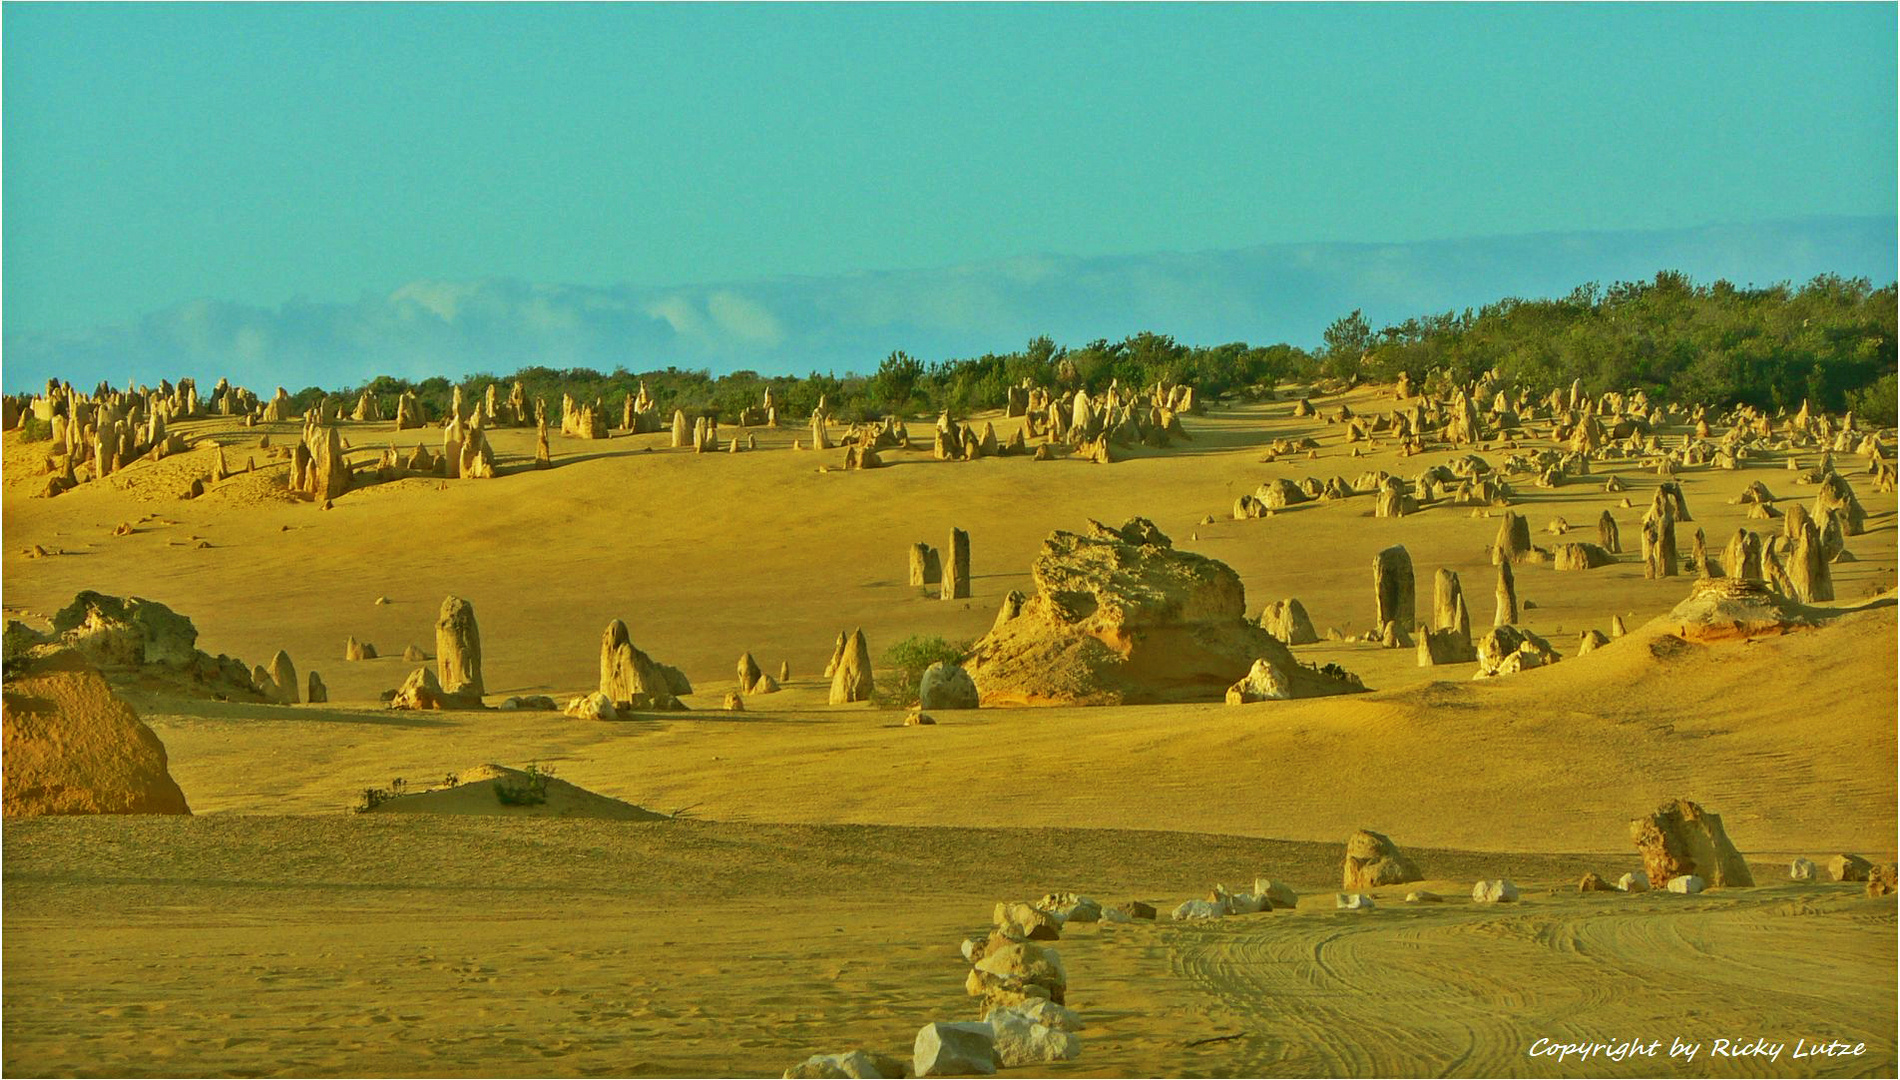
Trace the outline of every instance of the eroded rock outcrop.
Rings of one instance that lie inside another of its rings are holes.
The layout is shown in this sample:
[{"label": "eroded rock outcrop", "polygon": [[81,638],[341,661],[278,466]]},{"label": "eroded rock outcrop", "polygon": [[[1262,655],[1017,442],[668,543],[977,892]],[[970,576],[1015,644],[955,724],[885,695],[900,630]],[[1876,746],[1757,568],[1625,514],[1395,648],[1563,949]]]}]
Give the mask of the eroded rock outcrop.
[{"label": "eroded rock outcrop", "polygon": [[50,633],[40,633],[14,620],[7,623],[6,662],[8,672],[31,657],[68,649],[77,651],[116,685],[163,685],[173,691],[220,700],[269,700],[254,685],[249,668],[240,660],[222,655],[214,657],[196,648],[197,631],[191,620],[161,603],[137,597],[120,598],[89,590],[78,593],[72,602],[52,616]]},{"label": "eroded rock outcrop", "polygon": [[1086,533],[1056,532],[1046,540],[1031,570],[1036,589],[1017,617],[1001,623],[974,644],[966,663],[986,705],[1097,704],[1221,700],[1228,688],[1263,658],[1288,675],[1292,697],[1306,697],[1362,691],[1359,681],[1337,668],[1318,669],[1299,664],[1280,640],[1246,618],[1244,590],[1235,571],[1214,559],[1178,550],[1150,521],[1136,517],[1117,529],[1092,521]]},{"label": "eroded rock outcrop", "polygon": [[460,597],[450,596],[442,604],[436,625],[436,649],[437,677],[447,698],[462,700],[478,708],[484,693],[481,666],[482,659],[480,637],[472,604]]},{"label": "eroded rock outcrop", "polygon": [[1710,887],[1750,887],[1755,885],[1749,868],[1724,831],[1720,817],[1687,800],[1675,799],[1663,804],[1656,812],[1630,822],[1630,836],[1643,855],[1645,874],[1652,884],[1692,875],[1700,878]]},{"label": "eroded rock outcrop", "polygon": [[1733,578],[1697,579],[1688,596],[1665,616],[1673,634],[1689,641],[1716,642],[1777,635],[1817,627],[1826,614],[1804,606],[1772,590],[1763,581]]},{"label": "eroded rock outcrop", "polygon": [[692,693],[692,687],[679,670],[657,662],[631,642],[630,632],[624,621],[614,618],[603,631],[599,662],[599,683],[597,692],[617,709],[624,711],[675,711],[685,707],[677,700],[679,695]]},{"label": "eroded rock outcrop", "polygon": [[4,816],[8,818],[76,814],[190,814],[185,797],[169,773],[166,752],[160,740],[114,692],[101,673],[78,650],[63,648],[25,661],[9,674],[0,708],[0,761],[4,766]]},{"label": "eroded rock outcrop", "polygon": [[834,705],[870,701],[875,692],[875,688],[870,651],[863,631],[857,628],[844,641],[844,646],[834,668],[828,702]]},{"label": "eroded rock outcrop", "polygon": [[1276,601],[1266,607],[1260,618],[1261,626],[1289,646],[1317,643],[1319,637],[1305,608],[1296,597],[1285,600]]},{"label": "eroded rock outcrop", "polygon": [[1388,836],[1361,828],[1351,836],[1347,843],[1343,872],[1343,889],[1349,893],[1381,886],[1401,884],[1422,880],[1423,876],[1416,863],[1403,853]]}]

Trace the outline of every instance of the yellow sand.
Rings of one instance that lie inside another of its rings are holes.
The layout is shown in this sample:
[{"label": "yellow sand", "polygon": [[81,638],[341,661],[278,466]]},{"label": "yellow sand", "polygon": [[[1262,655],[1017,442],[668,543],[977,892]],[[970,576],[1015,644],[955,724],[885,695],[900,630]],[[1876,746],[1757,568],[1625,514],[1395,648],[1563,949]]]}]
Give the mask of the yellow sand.
[{"label": "yellow sand", "polygon": [[[4,573],[8,615],[49,614],[82,588],[157,598],[196,620],[203,648],[258,662],[280,647],[330,685],[333,704],[295,707],[139,699],[199,819],[52,819],[5,826],[4,1067],[8,1073],[774,1074],[809,1054],[867,1046],[902,1056],[925,1020],[971,1018],[956,942],[982,929],[991,902],[1062,888],[1165,905],[1271,873],[1310,894],[1302,910],[1219,922],[1071,930],[1060,945],[1090,1030],[1068,1074],[1884,1074],[1895,1070],[1895,908],[1848,885],[1786,885],[1788,855],[1894,857],[1894,607],[1874,605],[1815,633],[1720,648],[1670,648],[1657,626],[1546,670],[1475,684],[1468,665],[1420,670],[1411,651],[1329,642],[1294,651],[1359,672],[1376,693],[1314,702],[939,713],[936,728],[903,728],[900,714],[826,706],[820,671],[837,631],[863,625],[875,653],[909,633],[979,636],[1050,530],[1138,514],[1242,573],[1252,610],[1297,595],[1320,627],[1369,628],[1373,552],[1406,544],[1426,611],[1436,567],[1459,569],[1476,624],[1489,624],[1495,519],[1448,507],[1381,521],[1367,496],[1247,522],[1226,521],[1232,498],[1275,476],[1414,474],[1453,455],[1347,457],[1338,429],[1271,403],[1191,418],[1184,448],[1110,466],[1006,459],[944,464],[900,451],[883,471],[819,473],[843,455],[785,450],[802,429],[762,433],[759,453],[703,455],[665,449],[666,436],[554,441],[559,468],[470,482],[412,480],[348,493],[328,512],[273,492],[271,476],[240,477],[189,503],[176,496],[210,456],[196,451],[48,500],[30,499],[41,449],[6,440]],[[431,651],[434,609],[452,591],[476,604],[490,696],[591,690],[601,627],[623,617],[640,647],[694,677],[693,712],[616,724],[528,712],[387,713],[375,698],[406,676],[405,643]],[[561,781],[682,819],[649,823],[343,814],[364,788],[429,779],[476,761],[552,766]],[[1626,822],[1674,795],[1717,809],[1766,887],[1696,897],[1575,896],[1576,877],[1636,868]],[[1689,578],[1650,582],[1631,557],[1590,573],[1518,568],[1526,625],[1573,654],[1577,632],[1621,614],[1634,630],[1687,595]],[[1454,903],[1333,913],[1343,836],[1360,824],[1392,834]],[[1741,1038],[1786,1039],[1782,1061],[1570,1065],[1525,1055],[1536,1039]],[[1587,541],[1608,506],[1631,550],[1656,477],[1629,462],[1626,495],[1603,495],[1600,476],[1549,491],[1518,484],[1537,544],[1560,515]],[[1757,477],[1786,500],[1813,498],[1777,460],[1735,472],[1695,469],[1681,475],[1694,518],[1717,552],[1746,514],[1726,502]],[[1845,609],[1894,584],[1895,502],[1849,472],[1873,519],[1833,573]],[[903,584],[908,543],[943,544],[952,525],[972,532],[975,598],[944,603]],[[735,715],[716,710],[744,650],[792,683]],[[201,424],[240,467],[262,433],[287,446],[297,426]],[[1514,910],[1469,905],[1470,882],[1503,874],[1527,889]],[[1320,460],[1258,461],[1266,441],[1304,433],[1323,440]],[[1791,1061],[1796,1037],[1868,1042],[1857,1058]],[[348,426],[359,460],[389,442],[388,424]],[[532,451],[532,431],[497,432],[504,467]],[[375,643],[387,659],[343,662],[349,635]],[[1387,392],[1358,391],[1355,410],[1391,408]]]}]

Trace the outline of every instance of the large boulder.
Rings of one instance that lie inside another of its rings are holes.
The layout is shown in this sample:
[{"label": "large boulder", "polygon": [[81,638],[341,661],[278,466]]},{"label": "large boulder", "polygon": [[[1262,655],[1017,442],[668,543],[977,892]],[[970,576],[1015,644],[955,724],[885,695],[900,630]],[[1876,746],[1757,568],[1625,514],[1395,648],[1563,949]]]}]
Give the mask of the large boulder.
[{"label": "large boulder", "polygon": [[1548,641],[1535,633],[1508,624],[1498,626],[1478,641],[1475,652],[1480,667],[1475,677],[1481,678],[1512,674],[1521,671],[1556,663],[1561,656]]},{"label": "large boulder", "polygon": [[1136,517],[1117,529],[1092,520],[1086,533],[1058,531],[1046,539],[1031,571],[1036,590],[1016,618],[1003,622],[974,644],[966,663],[986,705],[1113,704],[1217,700],[1261,658],[1287,674],[1293,698],[1363,691],[1360,682],[1338,669],[1322,670],[1299,664],[1284,644],[1245,616],[1245,594],[1238,575],[1222,562],[1177,549],[1151,522]]},{"label": "large boulder", "polygon": [[925,670],[920,681],[919,708],[947,710],[972,709],[979,707],[979,697],[975,683],[963,667],[949,661],[938,661]]},{"label": "large boulder", "polygon": [[1320,639],[1305,609],[1297,597],[1270,603],[1260,617],[1260,625],[1289,646],[1317,643]]},{"label": "large boulder", "polygon": [[1046,998],[1058,1004],[1064,1004],[1067,986],[1066,970],[1056,949],[1031,941],[1004,941],[988,948],[974,964],[972,974],[966,985],[972,996],[983,997],[986,1010],[997,1005],[1017,1004],[1032,998]]},{"label": "large boulder", "polygon": [[458,707],[456,702],[447,700],[433,669],[421,667],[414,670],[399,688],[386,692],[384,696],[389,708],[400,710],[425,710],[450,709]]},{"label": "large boulder", "polygon": [[1003,1007],[991,1012],[987,1020],[994,1032],[994,1045],[998,1060],[1003,1067],[1014,1068],[1072,1060],[1080,1054],[1080,1039],[1071,1031],[1040,1022],[1017,1007]]},{"label": "large boulder", "polygon": [[1245,676],[1227,689],[1224,700],[1229,705],[1254,703],[1275,700],[1286,700],[1292,696],[1290,679],[1285,669],[1276,667],[1267,659],[1258,659]]},{"label": "large boulder", "polygon": [[1558,570],[1589,570],[1613,564],[1615,560],[1611,553],[1600,545],[1586,542],[1557,544],[1553,552],[1553,567]]},{"label": "large boulder", "polygon": [[1870,874],[1875,868],[1873,863],[1859,856],[1850,854],[1836,854],[1827,861],[1829,879],[1838,882],[1855,882],[1868,880]]},{"label": "large boulder", "polygon": [[1687,800],[1677,799],[1664,803],[1656,812],[1630,822],[1631,838],[1643,855],[1646,878],[1651,882],[1668,882],[1680,876],[1694,875],[1703,879],[1710,887],[1749,887],[1755,885],[1749,867],[1726,835],[1720,817]]},{"label": "large boulder", "polygon": [[78,814],[190,814],[185,797],[169,773],[164,745],[128,704],[116,696],[100,672],[75,650],[60,650],[28,662],[8,677],[0,707],[0,761],[3,765],[4,817]]},{"label": "large boulder", "polygon": [[1360,828],[1347,841],[1342,887],[1348,894],[1381,886],[1407,883],[1422,880],[1423,876],[1416,864],[1386,835]]},{"label": "large boulder", "polygon": [[968,1075],[993,1075],[997,1070],[999,1060],[996,1049],[994,1029],[987,1023],[938,1023],[925,1024],[919,1031],[914,1041],[912,1066],[914,1075],[920,1077]]}]

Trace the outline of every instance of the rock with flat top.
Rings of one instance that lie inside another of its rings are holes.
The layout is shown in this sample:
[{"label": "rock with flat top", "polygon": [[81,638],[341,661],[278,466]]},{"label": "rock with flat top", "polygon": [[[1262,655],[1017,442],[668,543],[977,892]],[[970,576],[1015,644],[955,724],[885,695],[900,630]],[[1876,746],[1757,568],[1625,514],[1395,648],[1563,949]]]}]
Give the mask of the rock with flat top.
[{"label": "rock with flat top", "polygon": [[996,1049],[994,1029],[987,1023],[950,1023],[937,1022],[923,1025],[914,1040],[912,1068],[914,1076],[921,1077],[995,1074],[1000,1062]]}]

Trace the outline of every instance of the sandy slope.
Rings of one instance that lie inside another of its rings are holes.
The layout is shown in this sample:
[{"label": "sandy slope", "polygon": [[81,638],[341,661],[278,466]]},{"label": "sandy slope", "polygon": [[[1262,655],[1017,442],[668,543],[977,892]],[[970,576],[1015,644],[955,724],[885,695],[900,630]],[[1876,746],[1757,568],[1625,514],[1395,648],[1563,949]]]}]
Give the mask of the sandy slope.
[{"label": "sandy slope", "polygon": [[[196,620],[204,647],[261,662],[280,646],[325,676],[334,705],[282,707],[139,698],[199,819],[10,822],[4,829],[4,1069],[11,1074],[771,1074],[809,1053],[865,1045],[900,1051],[922,1021],[966,1015],[956,944],[999,899],[1062,888],[1173,901],[1268,872],[1316,892],[1316,909],[1220,924],[1079,931],[1062,946],[1091,1028],[1072,1074],[1646,1073],[1648,1065],[1564,1069],[1523,1055],[1538,1036],[1870,1038],[1870,1055],[1835,1063],[1662,1066],[1665,1073],[1893,1072],[1895,908],[1842,886],[1779,886],[1697,899],[1534,893],[1520,909],[1327,910],[1345,832],[1361,824],[1389,831],[1456,894],[1482,873],[1548,889],[1635,866],[1625,822],[1671,795],[1703,800],[1773,882],[1787,854],[1893,856],[1895,828],[1895,613],[1891,603],[1844,616],[1824,631],[1738,646],[1676,648],[1650,630],[1540,672],[1474,685],[1468,667],[1418,669],[1412,652],[1330,642],[1295,651],[1360,672],[1377,693],[1313,702],[943,713],[936,728],[905,729],[890,712],[826,706],[818,673],[838,629],[864,625],[875,652],[907,634],[979,635],[1050,530],[1138,514],[1242,573],[1252,607],[1298,595],[1322,628],[1370,622],[1372,553],[1404,542],[1425,592],[1438,565],[1460,569],[1476,622],[1488,622],[1494,520],[1452,508],[1378,521],[1366,497],[1242,523],[1225,520],[1233,497],[1274,476],[1416,473],[1453,455],[1347,457],[1332,428],[1272,403],[1191,419],[1187,449],[1107,466],[1013,459],[942,465],[915,454],[873,473],[818,472],[840,456],[783,451],[797,431],[763,433],[764,452],[702,456],[659,448],[664,436],[556,442],[561,467],[483,482],[410,481],[349,493],[329,512],[283,498],[268,473],[238,478],[189,503],[174,498],[208,453],[167,460],[48,501],[31,499],[37,450],[5,440],[3,580],[8,614],[51,612],[83,587],[158,598]],[[452,591],[478,607],[490,695],[591,689],[601,626],[625,617],[638,644],[695,679],[694,712],[612,725],[532,713],[390,714],[374,701],[408,671],[399,659],[344,663],[344,638],[429,648],[435,607]],[[343,815],[362,789],[484,762],[551,765],[563,782],[692,820],[651,823]],[[1645,623],[1687,594],[1688,579],[1648,582],[1628,557],[1598,572],[1519,571],[1528,624],[1569,653],[1580,628]],[[1520,493],[1538,544],[1559,514],[1593,541],[1596,514],[1611,507],[1631,548],[1655,479],[1629,466],[1629,510],[1593,482]],[[1894,584],[1895,503],[1854,477],[1872,521],[1835,574],[1844,609]],[[1682,476],[1695,520],[1718,549],[1745,516],[1726,501],[1757,477],[1784,498],[1812,498],[1776,463]],[[953,524],[973,532],[976,596],[967,603],[926,599],[902,583],[908,543],[941,544]],[[713,710],[748,648],[769,671],[790,660],[791,686],[735,715]],[[1266,441],[1311,432],[1326,443],[1319,460],[1258,461]],[[203,423],[242,462],[260,433]],[[504,465],[529,453],[532,433],[502,432]],[[389,437],[375,426],[349,435],[364,456]],[[1390,408],[1381,391],[1359,391],[1355,409]]]},{"label": "sandy slope", "polygon": [[711,711],[620,723],[581,722],[557,714],[508,712],[416,714],[367,709],[212,704],[148,715],[172,754],[174,773],[201,812],[320,813],[341,809],[362,788],[438,774],[463,761],[541,762],[582,787],[657,810],[687,807],[713,820],[1153,828],[1337,842],[1362,823],[1409,842],[1490,850],[1623,851],[1628,819],[1677,794],[1718,807],[1743,850],[1892,849],[1895,829],[1893,606],[1848,615],[1823,631],[1741,645],[1652,649],[1652,632],[1636,632],[1591,655],[1501,681],[1440,681],[1362,696],[1285,703],[941,712],[934,728],[903,728],[900,714],[824,707],[816,683],[753,700],[744,714]]}]

